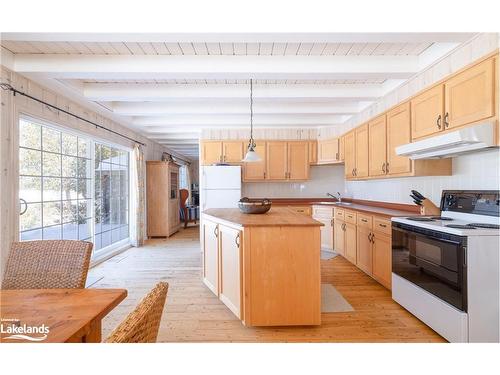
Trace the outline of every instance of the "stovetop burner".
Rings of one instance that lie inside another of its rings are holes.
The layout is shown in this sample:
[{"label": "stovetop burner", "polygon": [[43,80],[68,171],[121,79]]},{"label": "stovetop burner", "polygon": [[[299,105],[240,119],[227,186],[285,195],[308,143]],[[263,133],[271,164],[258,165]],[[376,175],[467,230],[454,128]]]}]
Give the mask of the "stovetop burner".
[{"label": "stovetop burner", "polygon": [[472,223],[470,224],[467,225],[469,226],[477,228],[492,229],[500,229],[500,225],[495,224],[479,223]]},{"label": "stovetop burner", "polygon": [[476,227],[471,226],[468,224],[463,225],[455,224],[447,224],[446,227],[458,229],[476,229]]},{"label": "stovetop burner", "polygon": [[429,217],[421,217],[415,216],[417,217],[409,217],[406,219],[413,221],[415,221],[430,222],[435,220]]}]

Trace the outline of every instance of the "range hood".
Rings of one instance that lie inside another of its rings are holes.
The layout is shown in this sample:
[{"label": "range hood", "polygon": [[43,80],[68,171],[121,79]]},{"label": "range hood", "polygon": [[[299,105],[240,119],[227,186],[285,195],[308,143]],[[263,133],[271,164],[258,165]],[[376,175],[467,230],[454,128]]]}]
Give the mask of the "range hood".
[{"label": "range hood", "polygon": [[494,137],[494,123],[490,121],[444,134],[432,137],[419,141],[396,147],[396,153],[402,156],[406,156],[413,160],[420,159],[433,159],[450,157],[474,151],[477,151],[495,146]]}]

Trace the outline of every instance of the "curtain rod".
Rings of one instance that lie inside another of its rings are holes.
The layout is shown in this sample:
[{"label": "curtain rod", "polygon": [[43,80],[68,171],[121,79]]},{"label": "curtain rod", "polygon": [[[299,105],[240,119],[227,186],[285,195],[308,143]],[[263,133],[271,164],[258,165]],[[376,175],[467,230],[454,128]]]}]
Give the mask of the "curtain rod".
[{"label": "curtain rod", "polygon": [[12,92],[14,96],[17,94],[19,94],[33,100],[59,111],[83,121],[95,126],[97,128],[102,129],[119,136],[133,142],[141,145],[147,147],[144,143],[136,140],[120,133],[93,122],[82,117],[67,111],[37,98],[16,89],[9,84],[4,83],[0,83],[0,87],[4,90],[8,90]]}]

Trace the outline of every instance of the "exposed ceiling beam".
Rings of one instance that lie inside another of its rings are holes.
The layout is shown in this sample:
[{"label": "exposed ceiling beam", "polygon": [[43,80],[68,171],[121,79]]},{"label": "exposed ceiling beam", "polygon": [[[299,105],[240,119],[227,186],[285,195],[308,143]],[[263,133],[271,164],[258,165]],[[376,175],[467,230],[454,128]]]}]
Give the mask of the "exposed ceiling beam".
[{"label": "exposed ceiling beam", "polygon": [[[184,128],[188,126],[200,126],[211,127],[224,126],[243,127],[250,126],[250,119],[249,115],[236,115],[215,114],[211,115],[172,115],[165,117],[160,116],[150,117],[135,117],[132,121],[133,125],[153,126],[151,125],[170,126],[181,126]],[[328,125],[341,123],[348,119],[349,116],[337,115],[294,114],[292,115],[254,115],[254,125],[272,125],[293,126],[304,125],[311,126]]]},{"label": "exposed ceiling beam", "polygon": [[[249,99],[249,85],[245,84],[139,84],[114,83],[85,83],[82,88],[84,97],[94,101],[164,101],[168,100],[221,99]],[[300,100],[304,99],[312,101],[321,99],[325,100],[336,99],[368,101],[375,100],[384,95],[389,82],[393,85],[401,84],[404,80],[388,80],[383,84],[379,85],[375,84],[295,84],[291,85],[283,84],[253,84],[253,96],[256,102],[260,99],[266,100],[275,99],[283,99],[288,100],[295,99]]]},{"label": "exposed ceiling beam", "polygon": [[13,41],[36,41],[55,42],[59,41],[82,42],[156,42],[179,43],[295,43],[306,42],[329,43],[402,43],[463,42],[473,37],[475,33],[456,32],[400,33],[379,32],[367,33],[72,33],[50,33],[2,32],[2,39]]},{"label": "exposed ceiling beam", "polygon": [[[120,102],[116,102],[111,105],[111,110],[117,114],[127,116],[150,116],[180,114],[250,114],[249,100],[227,101],[217,101],[203,100],[205,101],[175,102],[144,102],[140,103]],[[258,103],[254,103],[253,110],[255,115],[260,114],[336,114],[346,115],[357,113],[362,109],[361,105],[357,103],[327,104],[329,103],[277,103],[262,102]]]},{"label": "exposed ceiling beam", "polygon": [[260,79],[362,79],[391,78],[402,79],[410,77],[420,69],[418,56],[253,56],[227,55],[219,56],[212,55],[204,56],[182,55],[171,56],[159,55],[79,55],[44,54],[16,54],[14,62],[15,71],[21,73],[41,74],[49,78],[92,79],[245,79],[251,78]]}]

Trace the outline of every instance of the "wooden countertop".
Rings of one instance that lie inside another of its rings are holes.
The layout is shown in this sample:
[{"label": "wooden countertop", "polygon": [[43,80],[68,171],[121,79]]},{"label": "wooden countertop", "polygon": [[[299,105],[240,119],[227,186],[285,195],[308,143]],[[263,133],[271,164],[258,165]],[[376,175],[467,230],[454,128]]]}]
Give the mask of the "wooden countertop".
[{"label": "wooden countertop", "polygon": [[414,205],[375,201],[361,200],[346,198],[342,201],[352,204],[346,205],[335,204],[337,199],[329,198],[270,198],[274,206],[293,205],[322,205],[347,209],[365,212],[366,213],[379,215],[387,217],[392,217],[413,216],[420,215],[420,209],[418,206]]},{"label": "wooden countertop", "polygon": [[218,209],[214,208],[203,211],[203,215],[210,217],[218,221],[222,221],[240,226],[247,227],[253,226],[256,227],[279,226],[324,226],[321,222],[315,220],[309,216],[295,212],[289,208],[283,207],[273,207],[265,214],[244,214],[237,208],[224,208]]}]

